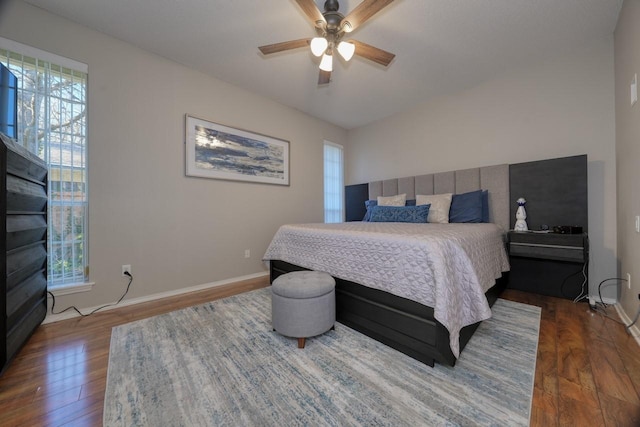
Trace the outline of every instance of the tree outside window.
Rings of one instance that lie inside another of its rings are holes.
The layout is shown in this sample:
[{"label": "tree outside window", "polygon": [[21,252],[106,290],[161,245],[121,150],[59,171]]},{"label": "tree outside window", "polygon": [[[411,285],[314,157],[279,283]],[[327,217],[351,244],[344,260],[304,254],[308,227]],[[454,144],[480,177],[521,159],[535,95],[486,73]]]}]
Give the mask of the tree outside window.
[{"label": "tree outside window", "polygon": [[48,202],[48,286],[86,282],[87,276],[87,216],[88,212],[86,159],[87,127],[86,92],[87,86],[87,73],[57,65],[18,53],[0,49],[0,59],[18,79],[18,141],[30,151],[36,154],[47,162],[49,169]]}]

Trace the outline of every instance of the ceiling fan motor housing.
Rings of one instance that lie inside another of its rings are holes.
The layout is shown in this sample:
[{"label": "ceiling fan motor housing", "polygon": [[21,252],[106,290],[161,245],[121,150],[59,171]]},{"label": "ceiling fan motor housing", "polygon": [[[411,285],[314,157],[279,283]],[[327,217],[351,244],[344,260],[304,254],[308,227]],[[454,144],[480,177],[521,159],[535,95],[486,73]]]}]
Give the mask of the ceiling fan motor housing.
[{"label": "ceiling fan motor housing", "polygon": [[323,15],[326,21],[326,32],[335,32],[339,30],[344,16],[338,12],[339,6],[339,2],[336,0],[327,0],[324,5],[324,11]]},{"label": "ceiling fan motor housing", "polygon": [[339,8],[339,2],[336,0],[326,0],[324,6],[325,13],[326,12],[330,12],[330,11],[334,12],[338,10]]}]

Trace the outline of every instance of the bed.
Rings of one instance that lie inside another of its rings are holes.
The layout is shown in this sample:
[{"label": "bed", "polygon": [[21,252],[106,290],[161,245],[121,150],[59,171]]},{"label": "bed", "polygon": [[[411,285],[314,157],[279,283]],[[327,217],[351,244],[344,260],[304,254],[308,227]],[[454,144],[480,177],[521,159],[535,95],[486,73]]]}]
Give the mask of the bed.
[{"label": "bed", "polygon": [[[280,275],[292,271],[309,269],[326,271],[336,278],[337,317],[338,321],[431,366],[436,362],[452,366],[481,321],[491,316],[490,307],[506,286],[509,267],[504,244],[504,236],[509,227],[509,165],[493,166],[366,183],[366,191],[346,191],[358,200],[347,200],[347,206],[364,206],[365,200],[404,194],[408,200],[416,196],[449,193],[459,194],[480,190],[488,190],[488,224],[415,224],[352,222],[337,224],[290,224],[279,228],[264,257],[270,264],[271,282]],[[347,218],[353,217],[353,212],[347,212]]]}]

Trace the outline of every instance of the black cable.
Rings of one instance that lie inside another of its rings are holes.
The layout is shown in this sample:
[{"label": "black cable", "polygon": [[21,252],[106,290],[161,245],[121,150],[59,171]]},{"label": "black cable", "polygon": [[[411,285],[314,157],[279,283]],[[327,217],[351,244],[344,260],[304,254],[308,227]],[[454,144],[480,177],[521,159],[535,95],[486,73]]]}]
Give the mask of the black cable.
[{"label": "black cable", "polygon": [[627,279],[614,277],[613,278],[609,278],[602,281],[598,286],[598,294],[600,299],[600,303],[604,305],[605,307],[609,304],[604,303],[601,293],[601,288],[604,283],[608,281],[613,280],[627,281]]},{"label": "black cable", "polygon": [[630,328],[637,322],[639,317],[640,317],[640,308],[639,308],[631,324],[625,326],[627,331],[627,332],[631,333]]},{"label": "black cable", "polygon": [[592,308],[595,312],[599,314],[625,326],[626,332],[631,333],[630,329],[637,321],[640,316],[640,307],[638,310],[635,317],[631,323],[632,324],[627,325],[623,322],[610,316],[606,313],[606,309],[608,306],[608,304],[604,302],[602,297],[601,290],[602,285],[608,281],[614,280],[621,281],[627,281],[627,279],[615,277],[605,279],[599,283],[598,288],[598,293],[600,301],[595,304]]},{"label": "black cable", "polygon": [[51,291],[47,291],[50,296],[51,296],[52,300],[51,314],[57,315],[65,312],[72,309],[76,311],[80,316],[85,317],[89,316],[102,309],[110,306],[114,306],[120,303],[128,293],[133,280],[133,276],[128,272],[124,272],[125,275],[129,276],[129,282],[124,293],[116,303],[107,304],[97,308],[87,314],[83,314],[77,307],[71,306],[59,312],[54,312],[55,305],[56,301],[55,302],[55,297]]},{"label": "black cable", "polygon": [[590,307],[591,310],[599,315],[624,326],[626,327],[626,324],[619,319],[613,317],[609,315],[606,311],[606,307],[602,303],[596,302],[596,304]]}]

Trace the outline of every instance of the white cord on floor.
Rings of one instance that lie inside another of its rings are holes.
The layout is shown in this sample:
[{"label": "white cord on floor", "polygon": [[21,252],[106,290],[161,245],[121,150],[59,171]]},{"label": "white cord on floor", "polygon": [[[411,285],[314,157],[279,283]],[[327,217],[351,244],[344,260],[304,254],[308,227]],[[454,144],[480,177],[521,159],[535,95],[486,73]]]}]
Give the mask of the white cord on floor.
[{"label": "white cord on floor", "polygon": [[585,298],[588,298],[588,290],[586,293],[585,290],[586,285],[588,282],[586,272],[587,262],[585,262],[582,269],[583,281],[580,294],[573,300],[574,304]]}]

